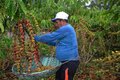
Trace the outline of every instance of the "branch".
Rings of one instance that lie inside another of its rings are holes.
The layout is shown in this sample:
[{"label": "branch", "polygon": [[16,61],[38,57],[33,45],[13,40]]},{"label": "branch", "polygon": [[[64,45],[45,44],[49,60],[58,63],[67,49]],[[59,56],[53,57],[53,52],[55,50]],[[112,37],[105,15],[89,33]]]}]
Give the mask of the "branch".
[{"label": "branch", "polygon": [[109,32],[109,34],[114,35],[120,34],[120,31],[116,31],[118,32]]}]

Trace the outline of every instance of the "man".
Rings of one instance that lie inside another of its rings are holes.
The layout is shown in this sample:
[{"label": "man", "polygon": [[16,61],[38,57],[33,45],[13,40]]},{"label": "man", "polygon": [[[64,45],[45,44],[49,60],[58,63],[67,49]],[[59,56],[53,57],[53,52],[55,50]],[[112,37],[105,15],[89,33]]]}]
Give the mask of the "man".
[{"label": "man", "polygon": [[57,30],[53,32],[44,34],[44,35],[39,36],[39,35],[34,36],[35,41],[41,42],[45,43],[49,45],[56,46],[56,58],[63,63],[64,63],[56,73],[56,80],[73,80],[73,78],[75,74],[77,67],[78,69],[79,61],[78,46],[76,35],[74,28],[68,23],[68,16],[70,16],[66,13],[62,11],[63,12],[59,12],[57,13],[55,18],[51,20],[53,21],[52,22],[56,23],[55,24],[55,27],[57,27]]}]

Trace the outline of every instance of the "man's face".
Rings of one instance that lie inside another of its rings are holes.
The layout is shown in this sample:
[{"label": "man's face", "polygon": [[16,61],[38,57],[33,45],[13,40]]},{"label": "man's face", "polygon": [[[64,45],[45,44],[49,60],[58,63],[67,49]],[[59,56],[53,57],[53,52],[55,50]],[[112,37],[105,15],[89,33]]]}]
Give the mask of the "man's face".
[{"label": "man's face", "polygon": [[55,28],[58,28],[62,26],[62,20],[56,20],[54,24]]}]

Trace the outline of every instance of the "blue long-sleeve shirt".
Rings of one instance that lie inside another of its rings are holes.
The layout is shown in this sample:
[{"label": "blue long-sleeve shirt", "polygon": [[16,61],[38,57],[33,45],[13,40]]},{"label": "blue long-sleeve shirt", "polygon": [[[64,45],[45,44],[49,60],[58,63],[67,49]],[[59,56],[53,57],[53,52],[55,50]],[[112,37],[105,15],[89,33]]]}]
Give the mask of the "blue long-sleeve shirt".
[{"label": "blue long-sleeve shirt", "polygon": [[56,58],[61,61],[78,60],[79,56],[78,51],[78,47],[76,35],[74,28],[69,24],[66,25],[61,27],[55,31],[51,33],[49,33],[42,35],[38,35],[34,36],[35,41],[46,43],[49,45],[56,46]]}]

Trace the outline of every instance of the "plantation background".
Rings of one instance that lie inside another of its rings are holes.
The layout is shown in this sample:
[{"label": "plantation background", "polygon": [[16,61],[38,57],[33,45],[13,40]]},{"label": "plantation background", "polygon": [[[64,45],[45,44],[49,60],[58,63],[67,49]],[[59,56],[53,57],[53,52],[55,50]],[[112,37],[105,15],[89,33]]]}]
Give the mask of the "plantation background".
[{"label": "plantation background", "polygon": [[[13,43],[12,30],[16,23],[21,20],[23,19],[27,19],[31,22],[33,29],[36,34],[38,34],[45,31],[47,32],[52,31],[54,31],[53,26],[52,28],[53,24],[51,21],[52,18],[54,18],[56,13],[60,11],[64,11],[69,14],[70,14],[69,21],[74,27],[76,31],[77,37],[78,38],[79,50],[81,63],[75,77],[75,80],[119,80],[120,76],[120,0],[0,0],[0,80],[7,80],[11,79],[13,80],[17,80],[17,77],[11,73],[11,68],[14,63],[13,56]],[[37,43],[39,44],[39,54],[44,55],[53,55],[54,53],[54,47],[51,47],[41,43]],[[46,80],[53,80],[54,76],[49,77],[51,78],[46,78]],[[90,3],[89,5],[85,5],[86,3]]]}]

